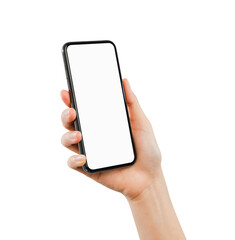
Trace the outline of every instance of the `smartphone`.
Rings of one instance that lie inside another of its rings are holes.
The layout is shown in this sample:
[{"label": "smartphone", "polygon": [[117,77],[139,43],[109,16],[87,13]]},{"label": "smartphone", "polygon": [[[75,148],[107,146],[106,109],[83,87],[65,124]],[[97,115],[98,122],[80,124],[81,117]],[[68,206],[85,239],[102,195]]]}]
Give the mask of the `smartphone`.
[{"label": "smartphone", "polygon": [[86,163],[83,167],[84,171],[91,173],[132,165],[136,159],[136,154],[126,100],[125,96],[116,46],[111,40],[104,40],[100,41],[90,41],[68,42],[63,45],[62,52],[69,91],[71,99],[71,107],[76,110],[77,116],[74,122],[75,130],[82,132],[82,140],[78,144],[80,153],[86,156]]}]

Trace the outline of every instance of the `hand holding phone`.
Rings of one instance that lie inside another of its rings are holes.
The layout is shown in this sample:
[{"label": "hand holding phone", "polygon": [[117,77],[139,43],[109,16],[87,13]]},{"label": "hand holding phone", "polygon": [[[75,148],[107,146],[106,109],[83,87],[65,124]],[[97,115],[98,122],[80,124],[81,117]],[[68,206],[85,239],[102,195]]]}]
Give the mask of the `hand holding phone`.
[{"label": "hand holding phone", "polygon": [[[86,157],[79,152],[78,145],[81,141],[83,136],[79,131],[75,131],[74,123],[77,117],[77,112],[72,108],[70,93],[64,89],[61,93],[62,100],[69,108],[62,113],[62,120],[65,127],[71,131],[64,134],[62,138],[62,143],[77,154],[69,158],[68,165],[72,168],[82,173],[107,187],[124,194],[128,201],[141,239],[166,239],[166,237],[170,239],[177,237],[177,239],[185,239],[184,235],[172,205],[162,171],[161,166],[161,154],[159,149],[150,123],[143,112],[134,93],[131,89],[127,79],[123,79],[123,85],[131,126],[133,138],[135,144],[137,156],[135,164],[132,166],[114,168],[108,171],[103,171],[90,174],[86,172],[81,168],[86,162]],[[97,152],[98,157],[105,157],[105,153]]]},{"label": "hand holding phone", "polygon": [[[78,134],[77,138],[69,137],[76,132],[74,126],[74,121],[76,118],[76,111],[71,106],[69,93],[66,89],[61,91],[61,96],[63,101],[68,108],[62,113],[62,120],[63,124],[69,131],[62,136],[62,144],[76,154],[72,156],[68,159],[68,164],[71,168],[116,191],[123,193],[126,197],[131,199],[139,194],[151,184],[161,168],[161,154],[159,149],[150,123],[141,108],[138,101],[129,84],[127,79],[123,79],[123,84],[125,92],[128,109],[132,126],[133,136],[135,143],[137,154],[136,163],[130,167],[124,167],[96,173],[90,174],[84,171],[82,167],[85,164],[86,160],[85,156],[79,153],[78,144],[82,138],[81,134]],[[97,155],[101,155],[98,152]]]}]

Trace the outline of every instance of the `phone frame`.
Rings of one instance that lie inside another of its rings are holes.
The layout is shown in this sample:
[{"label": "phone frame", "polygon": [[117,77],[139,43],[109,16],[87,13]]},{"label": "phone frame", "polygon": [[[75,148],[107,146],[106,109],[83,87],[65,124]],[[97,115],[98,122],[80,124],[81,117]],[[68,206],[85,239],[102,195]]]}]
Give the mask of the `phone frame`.
[{"label": "phone frame", "polygon": [[[71,107],[75,109],[77,115],[75,120],[74,121],[75,130],[78,131],[82,132],[82,127],[80,121],[79,116],[76,99],[75,96],[73,83],[71,71],[70,67],[68,54],[67,50],[70,45],[94,44],[106,43],[110,43],[114,46],[116,59],[119,73],[120,80],[123,96],[126,113],[129,129],[132,145],[134,157],[133,161],[128,163],[118,165],[110,166],[102,168],[94,169],[89,168],[88,163],[87,161],[82,167],[85,172],[90,173],[94,173],[112,169],[129,166],[134,164],[136,160],[137,155],[136,154],[136,150],[133,138],[128,110],[126,100],[126,98],[123,85],[122,80],[121,72],[118,57],[117,50],[115,45],[112,41],[108,40],[97,40],[95,41],[80,41],[68,42],[63,45],[62,50],[63,59],[67,81],[68,86],[70,94],[71,106]],[[86,155],[86,153],[84,144],[84,140],[82,137],[82,139],[78,144],[79,152],[82,154]]]}]

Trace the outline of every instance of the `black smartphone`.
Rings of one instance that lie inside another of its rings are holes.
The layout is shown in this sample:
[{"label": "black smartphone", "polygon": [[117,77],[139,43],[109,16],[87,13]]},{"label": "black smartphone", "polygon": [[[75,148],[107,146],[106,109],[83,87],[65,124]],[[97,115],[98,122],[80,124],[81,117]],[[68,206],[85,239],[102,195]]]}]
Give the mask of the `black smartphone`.
[{"label": "black smartphone", "polygon": [[87,160],[83,168],[87,172],[92,173],[125,166],[132,165],[136,159],[136,154],[128,112],[121,74],[117,51],[115,44],[109,40],[104,40],[100,41],[90,41],[68,42],[63,45],[62,52],[69,91],[71,99],[71,106],[76,110],[77,116],[74,122],[75,130],[82,132],[82,139],[78,145],[80,153],[85,155]]}]

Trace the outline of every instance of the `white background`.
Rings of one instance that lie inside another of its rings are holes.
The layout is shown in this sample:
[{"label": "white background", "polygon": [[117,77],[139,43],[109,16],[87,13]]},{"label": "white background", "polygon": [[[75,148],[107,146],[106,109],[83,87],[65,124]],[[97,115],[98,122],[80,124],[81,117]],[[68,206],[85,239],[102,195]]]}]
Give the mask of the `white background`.
[{"label": "white background", "polygon": [[122,195],[105,188],[82,175],[68,168],[66,162],[71,153],[60,145],[60,138],[65,130],[61,127],[60,114],[65,107],[61,102],[59,93],[62,88],[67,88],[61,53],[61,47],[64,42],[76,40],[95,40],[110,39],[116,43],[123,77],[128,78],[142,106],[152,123],[163,157],[163,166],[170,193],[178,216],[188,239],[235,239],[234,224],[235,208],[234,204],[235,162],[235,115],[234,111],[235,99],[234,89],[235,73],[235,14],[234,1],[212,1],[206,0],[188,1],[54,1],[2,1],[0,7],[1,40],[0,65],[1,138],[0,166],[0,240],[29,239],[138,239],[135,227],[128,204]]}]

